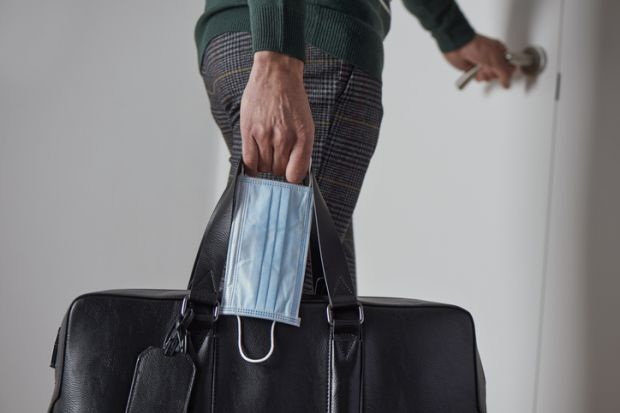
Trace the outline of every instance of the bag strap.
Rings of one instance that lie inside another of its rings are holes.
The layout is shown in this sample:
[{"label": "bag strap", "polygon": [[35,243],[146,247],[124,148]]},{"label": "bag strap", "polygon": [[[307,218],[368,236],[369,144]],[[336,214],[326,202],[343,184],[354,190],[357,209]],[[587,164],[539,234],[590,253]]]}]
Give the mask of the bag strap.
[{"label": "bag strap", "polygon": [[190,293],[190,302],[193,307],[210,307],[212,315],[219,302],[221,286],[226,258],[231,226],[233,217],[236,183],[243,164],[239,158],[233,158],[233,175],[229,177],[228,184],[215,207],[203,235],[194,263],[188,286]]},{"label": "bag strap", "polygon": [[356,292],[348,267],[342,244],[338,235],[330,212],[322,195],[314,174],[311,175],[314,196],[313,217],[313,224],[316,237],[316,243],[311,243],[314,250],[310,252],[319,258],[314,260],[320,264],[320,272],[325,279],[331,310],[348,307],[358,307],[358,302]]}]

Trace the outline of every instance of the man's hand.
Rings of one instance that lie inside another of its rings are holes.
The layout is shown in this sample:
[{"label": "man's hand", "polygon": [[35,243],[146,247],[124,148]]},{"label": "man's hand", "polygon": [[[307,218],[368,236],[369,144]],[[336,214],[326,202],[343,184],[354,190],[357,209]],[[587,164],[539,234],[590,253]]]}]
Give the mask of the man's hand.
[{"label": "man's hand", "polygon": [[240,125],[242,140],[242,153],[243,161],[250,174],[254,176],[257,172],[271,172],[277,176],[285,176],[288,182],[299,183],[307,173],[314,141],[314,124],[303,81],[303,61],[280,53],[269,51],[259,51],[254,54],[253,65],[250,76],[242,97],[240,109]]},{"label": "man's hand", "polygon": [[507,89],[510,85],[510,80],[515,69],[506,59],[506,47],[502,42],[477,34],[471,41],[459,49],[445,53],[444,55],[448,62],[458,69],[466,71],[476,65],[480,65],[480,69],[476,76],[476,80],[481,81],[489,81],[495,79],[499,79],[501,84]]}]

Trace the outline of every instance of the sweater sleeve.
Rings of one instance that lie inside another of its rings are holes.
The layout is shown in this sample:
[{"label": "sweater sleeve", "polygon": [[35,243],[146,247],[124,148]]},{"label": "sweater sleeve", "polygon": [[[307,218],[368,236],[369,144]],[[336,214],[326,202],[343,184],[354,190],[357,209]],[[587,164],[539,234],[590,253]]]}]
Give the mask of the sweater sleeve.
[{"label": "sweater sleeve", "polygon": [[303,61],[305,57],[304,24],[305,18],[305,0],[248,0],[253,51],[269,50],[279,52],[299,59]]},{"label": "sweater sleeve", "polygon": [[460,9],[455,0],[403,0],[405,7],[413,14],[417,17],[423,27],[429,31],[436,40],[441,51],[446,52],[457,49],[469,42],[475,36],[475,32]]}]

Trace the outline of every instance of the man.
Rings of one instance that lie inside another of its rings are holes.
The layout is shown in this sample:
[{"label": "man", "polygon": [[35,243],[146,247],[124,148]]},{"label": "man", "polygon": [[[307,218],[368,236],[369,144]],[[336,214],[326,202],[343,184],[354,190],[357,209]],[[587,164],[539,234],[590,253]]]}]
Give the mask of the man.
[{"label": "man", "polygon": [[[383,110],[381,99],[381,74],[383,66],[383,41],[390,28],[391,8],[387,0],[207,0],[205,11],[197,22],[195,33],[201,71],[210,100],[212,113],[223,134],[231,155],[231,175],[236,169],[236,162],[242,159],[249,174],[298,183],[306,174],[310,165],[329,208],[342,241],[352,277],[355,283],[355,253],[351,218],[367,168],[376,146]],[[505,59],[505,46],[499,41],[476,34],[454,0],[403,0],[406,7],[434,37],[448,62],[459,69],[466,70],[477,64],[481,66],[476,80],[489,81],[497,78],[507,88],[514,68]],[[315,292],[310,262],[308,258],[303,292]]]}]

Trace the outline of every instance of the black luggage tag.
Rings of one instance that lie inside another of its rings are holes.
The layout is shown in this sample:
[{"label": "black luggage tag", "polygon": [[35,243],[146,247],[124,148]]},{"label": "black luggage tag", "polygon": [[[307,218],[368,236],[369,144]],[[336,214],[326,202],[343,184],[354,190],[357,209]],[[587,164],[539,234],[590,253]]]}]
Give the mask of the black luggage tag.
[{"label": "black luggage tag", "polygon": [[155,412],[178,413],[186,413],[189,403],[196,370],[195,365],[189,354],[181,352],[169,356],[165,356],[163,348],[150,346],[138,356],[127,406],[126,413],[151,413]]}]

